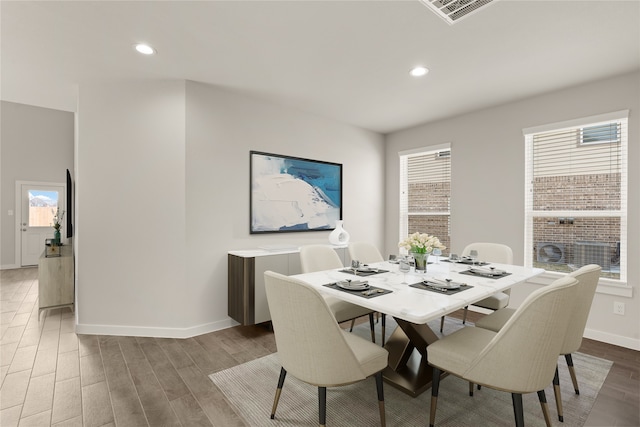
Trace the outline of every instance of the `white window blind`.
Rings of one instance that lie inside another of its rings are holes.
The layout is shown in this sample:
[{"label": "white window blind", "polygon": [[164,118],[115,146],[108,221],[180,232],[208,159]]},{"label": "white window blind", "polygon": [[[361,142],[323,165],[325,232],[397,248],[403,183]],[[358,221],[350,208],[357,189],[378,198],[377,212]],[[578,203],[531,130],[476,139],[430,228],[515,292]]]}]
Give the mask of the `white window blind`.
[{"label": "white window blind", "polygon": [[400,240],[417,231],[438,236],[445,246],[449,247],[450,221],[451,148],[449,144],[444,144],[400,154]]},{"label": "white window blind", "polygon": [[627,110],[549,126],[543,128],[524,131],[526,148],[525,265],[545,268],[552,271],[569,272],[585,265],[593,263],[601,265],[603,269],[602,276],[622,282],[626,282],[627,170]]}]

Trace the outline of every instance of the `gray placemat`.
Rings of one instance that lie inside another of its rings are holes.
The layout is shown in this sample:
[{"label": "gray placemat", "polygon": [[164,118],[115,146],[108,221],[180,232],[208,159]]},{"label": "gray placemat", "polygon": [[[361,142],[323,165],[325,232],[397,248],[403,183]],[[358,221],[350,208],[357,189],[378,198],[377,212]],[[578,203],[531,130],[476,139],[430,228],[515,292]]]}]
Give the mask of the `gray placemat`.
[{"label": "gray placemat", "polygon": [[445,295],[452,295],[459,292],[472,288],[473,286],[465,284],[460,284],[460,288],[454,289],[448,289],[436,288],[429,286],[423,282],[408,285],[412,287],[437,293]]},{"label": "gray placemat", "polygon": [[[387,294],[393,292],[393,291],[373,286],[369,286],[369,288],[365,290],[350,290],[344,289],[337,285],[337,283],[331,283],[322,286],[341,291],[359,296],[368,299]],[[368,294],[369,291],[375,291],[375,293]]]}]

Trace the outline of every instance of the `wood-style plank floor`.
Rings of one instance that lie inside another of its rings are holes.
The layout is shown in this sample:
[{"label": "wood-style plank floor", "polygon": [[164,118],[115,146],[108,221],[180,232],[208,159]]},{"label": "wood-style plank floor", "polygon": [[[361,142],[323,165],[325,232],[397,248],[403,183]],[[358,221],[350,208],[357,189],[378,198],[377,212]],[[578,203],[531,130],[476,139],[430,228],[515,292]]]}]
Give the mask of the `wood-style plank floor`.
[{"label": "wood-style plank floor", "polygon": [[[80,335],[74,334],[74,316],[68,308],[44,311],[38,321],[37,291],[37,268],[0,271],[0,334],[0,423],[2,427],[21,426],[244,426],[243,422],[208,378],[209,374],[270,354],[276,350],[273,333],[263,326],[235,327],[187,339],[173,339]],[[640,400],[640,352],[584,339],[582,352],[611,360],[614,364],[605,382],[587,422],[586,426],[640,426],[639,404]],[[480,315],[470,312],[470,320],[474,321]]]}]

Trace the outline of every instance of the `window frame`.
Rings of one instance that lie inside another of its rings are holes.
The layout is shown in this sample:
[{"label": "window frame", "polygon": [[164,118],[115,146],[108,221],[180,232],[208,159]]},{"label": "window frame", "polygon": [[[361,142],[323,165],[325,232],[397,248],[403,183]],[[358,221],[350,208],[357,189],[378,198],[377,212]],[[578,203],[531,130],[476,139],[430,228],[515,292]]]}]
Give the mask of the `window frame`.
[{"label": "window frame", "polygon": [[[408,203],[408,158],[413,157],[422,156],[431,154],[438,155],[438,153],[449,152],[449,155],[445,157],[451,160],[451,152],[452,150],[451,143],[440,144],[402,151],[398,153],[399,157],[399,179],[400,183],[399,196],[399,242],[408,237],[409,223],[410,216],[446,216],[451,217],[451,205],[450,201],[451,195],[449,191],[449,198],[448,209],[445,211],[441,211],[410,213]],[[449,230],[449,237],[451,234],[451,230]]]},{"label": "window frame", "polygon": [[[628,242],[627,233],[628,211],[628,157],[629,153],[628,138],[628,123],[629,109],[614,112],[523,129],[525,144],[525,198],[524,265],[532,268],[534,259],[533,254],[534,239],[533,232],[533,217],[570,217],[574,218],[585,217],[620,217],[620,279],[600,277],[599,284],[609,288],[609,291],[599,286],[598,292],[616,295],[626,295],[630,293],[631,286],[627,283],[628,277],[628,265],[627,254]],[[578,210],[534,211],[533,206],[533,136],[542,133],[560,131],[574,128],[580,128],[579,145],[589,145],[611,143],[621,144],[620,195],[620,210]],[[611,141],[602,141],[583,143],[583,129],[598,126],[610,121],[620,121],[623,126],[617,125],[618,139]],[[567,273],[549,271],[544,275],[547,279],[551,279],[566,275]]]}]

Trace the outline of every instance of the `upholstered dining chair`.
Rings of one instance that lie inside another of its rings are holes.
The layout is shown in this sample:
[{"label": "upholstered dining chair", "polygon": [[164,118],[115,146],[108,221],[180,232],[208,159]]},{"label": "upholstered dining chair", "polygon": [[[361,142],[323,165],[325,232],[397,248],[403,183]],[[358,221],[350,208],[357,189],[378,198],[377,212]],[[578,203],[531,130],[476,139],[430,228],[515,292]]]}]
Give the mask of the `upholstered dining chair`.
[{"label": "upholstered dining chair", "polygon": [[[345,267],[334,249],[327,245],[316,244],[314,245],[306,245],[300,247],[300,254],[301,268],[303,273],[309,273],[319,271],[342,268]],[[375,334],[374,311],[364,307],[344,301],[333,296],[323,295],[324,298],[335,317],[338,323],[351,321],[350,331],[352,331],[357,318],[368,315],[370,325],[372,342],[375,342]]]},{"label": "upholstered dining chair", "polygon": [[264,273],[267,298],[272,319],[277,349],[277,354],[281,364],[281,369],[271,414],[273,420],[287,373],[291,374],[300,380],[318,387],[319,425],[323,427],[326,423],[326,388],[354,383],[375,375],[381,425],[385,427],[385,416],[382,371],[388,364],[388,351],[340,328],[321,294],[311,286],[302,281],[269,271]]},{"label": "upholstered dining chair", "polygon": [[519,427],[524,425],[522,394],[537,392],[547,425],[551,425],[544,390],[553,380],[558,355],[564,339],[577,294],[577,279],[568,276],[557,280],[551,285],[537,290],[530,294],[504,325],[500,332],[474,327],[465,327],[431,344],[428,349],[428,362],[433,367],[432,396],[430,418],[430,426],[434,427],[441,372],[448,372],[469,381],[471,394],[473,383],[511,393],[514,410],[515,424]]},{"label": "upholstered dining chair", "polygon": [[[580,394],[572,358],[572,354],[580,348],[582,342],[584,331],[597,286],[601,270],[600,265],[591,264],[582,267],[568,275],[578,280],[578,294],[574,309],[569,321],[566,335],[559,354],[565,356],[575,393]],[[507,307],[494,312],[476,322],[475,326],[496,332],[500,330],[515,313],[515,309]],[[554,386],[554,391],[559,421],[564,421],[558,369],[556,364],[556,370],[553,382]]]},{"label": "upholstered dining chair", "polygon": [[359,242],[350,242],[348,248],[349,254],[352,260],[357,260],[365,264],[379,262],[383,262],[384,258],[383,257],[376,246],[368,242],[361,241]]},{"label": "upholstered dining chair", "polygon": [[[376,246],[368,242],[361,241],[359,242],[353,242],[349,243],[348,249],[351,260],[357,260],[366,264],[385,261],[383,257]],[[381,345],[385,346],[386,324],[386,315],[381,312]]]},{"label": "upholstered dining chair", "polygon": [[[511,248],[507,245],[496,243],[475,242],[470,244],[465,247],[462,253],[463,256],[468,256],[471,250],[476,250],[478,253],[478,261],[495,262],[505,264],[513,264],[513,253]],[[498,310],[507,306],[510,299],[510,289],[499,292],[472,304],[475,306],[493,310]],[[463,319],[465,325],[468,311],[468,306],[464,308]],[[444,320],[444,315],[441,319],[440,332],[443,332]]]}]

